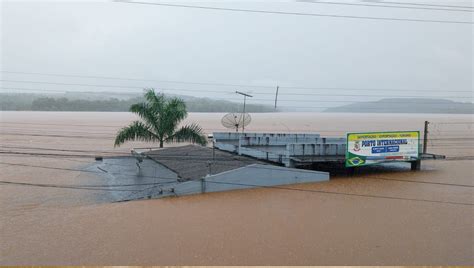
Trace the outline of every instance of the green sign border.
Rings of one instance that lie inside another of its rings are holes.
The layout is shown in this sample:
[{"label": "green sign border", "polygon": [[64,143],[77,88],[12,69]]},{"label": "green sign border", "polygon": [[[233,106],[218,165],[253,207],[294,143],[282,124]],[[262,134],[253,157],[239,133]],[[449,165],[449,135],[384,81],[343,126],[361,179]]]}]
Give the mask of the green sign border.
[{"label": "green sign border", "polygon": [[364,163],[356,166],[348,164],[349,150],[349,135],[358,134],[368,134],[389,133],[394,133],[413,132],[417,132],[418,134],[418,155],[417,160],[421,159],[420,158],[421,144],[420,140],[421,138],[420,133],[421,135],[420,131],[386,131],[380,132],[382,131],[378,131],[376,132],[350,132],[346,133],[346,145],[345,162],[345,166],[346,168],[353,167],[367,166],[380,164],[390,162],[412,162],[410,161],[395,161],[397,160],[382,161],[375,163],[368,164]]}]

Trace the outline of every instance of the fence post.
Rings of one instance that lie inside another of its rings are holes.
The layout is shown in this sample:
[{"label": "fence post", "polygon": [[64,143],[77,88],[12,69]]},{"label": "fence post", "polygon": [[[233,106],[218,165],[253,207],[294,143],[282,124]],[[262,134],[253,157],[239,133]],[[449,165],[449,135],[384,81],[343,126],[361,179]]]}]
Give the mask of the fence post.
[{"label": "fence post", "polygon": [[426,121],[424,123],[424,130],[423,147],[423,154],[426,154],[427,152],[428,135],[428,127],[429,123],[430,122]]}]

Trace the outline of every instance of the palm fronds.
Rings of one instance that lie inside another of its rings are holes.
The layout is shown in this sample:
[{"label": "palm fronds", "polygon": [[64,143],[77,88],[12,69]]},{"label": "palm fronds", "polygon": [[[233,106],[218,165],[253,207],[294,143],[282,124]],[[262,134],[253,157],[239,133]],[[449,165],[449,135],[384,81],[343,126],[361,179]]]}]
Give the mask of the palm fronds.
[{"label": "palm fronds", "polygon": [[130,125],[120,130],[117,134],[115,141],[115,146],[119,146],[127,141],[133,140],[137,140],[149,142],[159,142],[162,148],[164,142],[190,142],[203,145],[207,144],[207,140],[200,126],[196,124],[184,126],[177,131],[180,122],[186,118],[187,114],[185,102],[181,99],[177,98],[173,98],[167,99],[163,94],[157,93],[152,89],[147,89],[144,94],[145,102],[138,103],[134,104],[130,107],[130,111],[138,115],[143,121],[135,121]]},{"label": "palm fronds", "polygon": [[148,126],[139,121],[134,121],[128,126],[123,128],[118,132],[115,140],[114,147],[119,146],[127,141],[133,140],[137,140],[149,142],[155,142],[160,139],[150,130]]},{"label": "palm fronds", "polygon": [[207,143],[207,138],[204,136],[202,128],[199,125],[195,124],[191,124],[182,127],[171,136],[166,139],[167,142],[189,142],[196,143],[202,145],[206,145]]},{"label": "palm fronds", "polygon": [[158,119],[149,104],[145,102],[141,102],[141,103],[132,104],[129,110],[137,115],[142,118],[145,124],[154,129],[158,128],[157,127],[156,123],[158,122]]},{"label": "palm fronds", "polygon": [[178,98],[169,99],[167,103],[163,108],[161,119],[161,125],[163,129],[167,130],[166,133],[167,136],[172,136],[181,121],[187,117],[186,105],[184,101]]}]

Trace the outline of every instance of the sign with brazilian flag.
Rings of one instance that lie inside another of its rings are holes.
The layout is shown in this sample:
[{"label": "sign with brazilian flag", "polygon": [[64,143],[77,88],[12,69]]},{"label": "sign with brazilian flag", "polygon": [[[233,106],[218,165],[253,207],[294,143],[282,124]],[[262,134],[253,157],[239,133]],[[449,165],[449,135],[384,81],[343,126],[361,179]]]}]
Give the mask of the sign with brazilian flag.
[{"label": "sign with brazilian flag", "polygon": [[402,131],[398,132],[379,132],[357,133],[347,133],[347,141],[346,158],[345,163],[346,167],[355,167],[393,161],[415,161],[419,159],[419,153],[420,135],[419,131]]}]

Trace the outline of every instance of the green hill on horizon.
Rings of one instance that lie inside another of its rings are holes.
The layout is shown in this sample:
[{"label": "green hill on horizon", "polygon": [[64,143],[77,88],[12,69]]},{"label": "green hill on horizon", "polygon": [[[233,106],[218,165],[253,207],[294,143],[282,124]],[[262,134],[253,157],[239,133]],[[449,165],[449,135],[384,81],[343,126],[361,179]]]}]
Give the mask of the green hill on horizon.
[{"label": "green hill on horizon", "polygon": [[[89,92],[69,92],[65,93],[46,94],[24,93],[0,93],[0,110],[5,111],[104,111],[121,112],[128,111],[130,106],[143,100],[141,94],[131,93]],[[239,112],[243,110],[242,104],[230,101],[206,98],[201,98],[189,96],[165,94],[168,96],[174,96],[182,98],[186,103],[189,112]],[[273,107],[265,105],[247,104],[246,111],[254,113],[267,112],[273,112],[277,111]]]},{"label": "green hill on horizon", "polygon": [[426,113],[449,114],[474,114],[474,104],[470,102],[457,102],[443,99],[423,98],[388,98],[377,101],[352,103],[350,104],[326,109],[324,112],[340,112],[363,113]]}]

